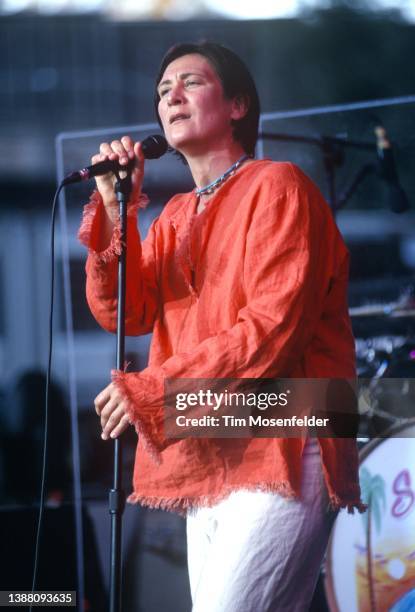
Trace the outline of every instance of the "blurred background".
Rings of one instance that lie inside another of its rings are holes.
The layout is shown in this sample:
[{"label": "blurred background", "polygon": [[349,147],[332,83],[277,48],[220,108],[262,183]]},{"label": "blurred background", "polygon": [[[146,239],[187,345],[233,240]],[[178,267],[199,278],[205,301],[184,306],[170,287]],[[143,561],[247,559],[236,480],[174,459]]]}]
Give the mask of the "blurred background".
[{"label": "blurred background", "polygon": [[[362,446],[380,436],[393,424],[405,428],[414,414],[415,314],[414,283],[415,259],[415,172],[415,85],[412,61],[415,51],[415,0],[284,0],[278,1],[184,0],[3,0],[0,4],[0,228],[0,368],[0,513],[7,570],[2,574],[2,589],[30,589],[36,512],[39,495],[49,296],[49,240],[51,201],[60,177],[87,164],[101,142],[129,132],[136,139],[157,131],[152,102],[155,75],[164,52],[176,42],[209,39],[228,45],[246,61],[257,83],[262,106],[261,135],[257,155],[295,162],[316,181],[330,203],[351,254],[350,304],[357,349],[359,374],[366,382],[360,405]],[[75,236],[93,184],[69,187],[60,202],[57,236],[53,377],[49,433],[50,453],[47,488],[48,507],[45,520],[39,588],[79,590],[79,610],[104,610],[108,575],[108,520],[107,493],[112,478],[112,453],[109,443],[100,442],[98,422],[92,408],[93,398],[108,382],[115,359],[115,338],[100,329],[90,315],[84,299],[84,251]],[[173,515],[128,506],[125,516],[124,543],[125,610],[190,611],[183,519]],[[162,160],[148,162],[145,187],[152,204],[139,216],[142,236],[171,194],[192,188],[186,168],[169,153]],[[321,577],[312,610],[364,610],[364,594],[356,588],[343,604],[332,583],[325,590]],[[145,368],[150,337],[128,339],[128,359],[136,369]],[[125,435],[125,488],[129,492],[135,443],[133,431]],[[382,125],[393,148],[379,149],[374,130]],[[408,512],[409,525],[415,534],[415,513]]]}]

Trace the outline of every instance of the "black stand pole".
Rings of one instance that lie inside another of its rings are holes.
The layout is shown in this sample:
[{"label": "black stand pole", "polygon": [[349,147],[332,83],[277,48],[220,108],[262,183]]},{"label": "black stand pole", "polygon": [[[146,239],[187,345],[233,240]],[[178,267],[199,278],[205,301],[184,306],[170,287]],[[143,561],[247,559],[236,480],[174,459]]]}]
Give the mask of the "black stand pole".
[{"label": "black stand pole", "polygon": [[[121,612],[121,599],[122,569],[121,556],[122,528],[122,516],[125,504],[125,493],[122,489],[122,446],[121,439],[117,438],[114,442],[114,463],[113,486],[109,494],[109,510],[111,518],[110,580],[110,612]],[[121,236],[121,251],[118,264],[118,297],[117,320],[117,342],[116,369],[123,371],[125,359],[125,310],[126,276],[127,223],[127,205],[131,190],[131,176],[129,172],[125,178],[121,178],[118,174],[115,186],[115,191],[119,206],[119,213]]]}]

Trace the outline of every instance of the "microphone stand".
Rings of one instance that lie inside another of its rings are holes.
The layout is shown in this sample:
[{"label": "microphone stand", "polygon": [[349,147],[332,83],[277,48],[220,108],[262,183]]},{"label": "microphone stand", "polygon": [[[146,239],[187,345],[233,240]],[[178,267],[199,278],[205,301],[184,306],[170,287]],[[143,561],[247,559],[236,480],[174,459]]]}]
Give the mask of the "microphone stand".
[{"label": "microphone stand", "polygon": [[[121,612],[121,597],[122,569],[121,556],[122,530],[122,516],[125,505],[125,493],[122,489],[122,441],[117,437],[114,441],[114,454],[113,487],[109,493],[109,511],[111,518],[110,576],[110,612]],[[119,206],[121,252],[118,262],[118,303],[117,310],[116,367],[119,371],[124,369],[125,357],[125,310],[126,276],[127,226],[127,206],[131,191],[131,171],[126,170],[127,174],[123,179],[116,173],[117,180],[114,189]]]},{"label": "microphone stand", "polygon": [[[120,234],[120,253],[118,261],[117,312],[116,369],[123,372],[125,360],[125,310],[126,288],[127,238],[127,207],[132,189],[131,173],[135,162],[131,161],[127,166],[113,170],[114,163],[107,160],[85,168],[77,172],[73,172],[64,178],[59,189],[63,186],[93,177],[112,170],[117,178],[114,189],[119,208]],[[121,555],[122,533],[122,516],[125,506],[125,493],[122,489],[122,447],[121,440],[117,438],[114,441],[114,454],[113,485],[109,493],[109,511],[111,518],[110,556],[110,588],[109,597],[110,601],[109,612],[121,612],[121,584],[122,572]],[[142,142],[143,152],[148,159],[157,159],[167,151],[167,142],[164,137],[156,134],[148,137]],[[34,573],[36,577],[36,568]]]}]

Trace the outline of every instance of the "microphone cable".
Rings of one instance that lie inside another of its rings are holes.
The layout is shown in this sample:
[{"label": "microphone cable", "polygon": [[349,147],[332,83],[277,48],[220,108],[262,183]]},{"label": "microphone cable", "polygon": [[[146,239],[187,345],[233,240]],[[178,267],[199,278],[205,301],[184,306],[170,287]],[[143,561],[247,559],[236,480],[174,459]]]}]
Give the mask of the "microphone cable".
[{"label": "microphone cable", "polygon": [[[50,255],[51,259],[50,278],[50,298],[49,313],[48,336],[48,354],[45,391],[44,421],[43,458],[42,460],[41,483],[38,518],[36,533],[32,585],[32,596],[35,591],[38,571],[40,542],[45,502],[46,476],[48,431],[49,399],[51,372],[53,341],[53,319],[54,303],[55,267],[55,228],[57,201],[61,191],[64,186],[61,182],[55,193],[52,206],[50,234]],[[30,603],[29,611],[32,612],[32,603]]]}]

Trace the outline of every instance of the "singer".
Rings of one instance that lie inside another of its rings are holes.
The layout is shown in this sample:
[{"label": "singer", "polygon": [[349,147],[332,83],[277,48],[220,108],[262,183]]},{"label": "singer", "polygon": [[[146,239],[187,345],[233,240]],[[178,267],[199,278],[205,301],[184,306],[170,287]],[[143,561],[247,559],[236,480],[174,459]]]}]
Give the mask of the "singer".
[{"label": "singer", "polygon": [[[164,378],[354,378],[354,343],[347,309],[348,253],[324,199],[310,179],[295,164],[253,159],[258,132],[259,102],[255,85],[244,63],[233,52],[215,43],[180,44],[170,49],[162,61],[156,82],[155,111],[169,145],[185,159],[195,182],[194,191],[173,196],[142,241],[137,230],[136,213],[148,201],[141,191],[145,160],[140,145],[126,135],[119,141],[102,144],[92,163],[117,159],[121,165],[137,161],[132,177],[133,193],[129,207],[126,318],[126,332],[131,335],[153,333],[148,367],[138,372],[113,372],[112,381],[94,400],[101,423],[103,440],[118,436],[131,424],[139,434],[132,492],[128,501],[182,513],[187,516],[188,556],[193,612],[307,612],[334,519],[341,507],[364,512],[358,480],[358,457],[354,438],[166,439],[163,432]],[[96,179],[97,188],[85,210],[79,238],[88,248],[86,293],[90,309],[101,326],[113,333],[116,329],[117,254],[120,248],[118,210],[113,190],[114,176],[110,173]]]}]

